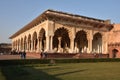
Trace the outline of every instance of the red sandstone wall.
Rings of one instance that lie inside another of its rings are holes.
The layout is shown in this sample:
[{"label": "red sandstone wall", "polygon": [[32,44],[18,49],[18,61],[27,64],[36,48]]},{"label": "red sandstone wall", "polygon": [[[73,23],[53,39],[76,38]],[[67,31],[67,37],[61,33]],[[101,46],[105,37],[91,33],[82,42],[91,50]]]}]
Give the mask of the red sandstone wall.
[{"label": "red sandstone wall", "polygon": [[116,57],[116,58],[120,58],[120,50],[120,46],[109,46],[108,51],[109,49],[109,58],[113,58],[113,54],[112,50],[117,49],[119,52],[117,52]]},{"label": "red sandstone wall", "polygon": [[[110,58],[114,57],[113,56],[113,54],[112,50],[117,49],[118,51],[117,55],[116,53],[116,58],[120,58],[120,24],[114,24],[114,28],[109,32],[109,38],[108,42],[109,44],[113,44],[114,45],[109,45],[108,48]],[[117,44],[117,45],[116,46],[116,44]]]},{"label": "red sandstone wall", "polygon": [[109,32],[109,41],[107,42],[112,43],[120,43],[120,24],[114,24],[114,28]]}]

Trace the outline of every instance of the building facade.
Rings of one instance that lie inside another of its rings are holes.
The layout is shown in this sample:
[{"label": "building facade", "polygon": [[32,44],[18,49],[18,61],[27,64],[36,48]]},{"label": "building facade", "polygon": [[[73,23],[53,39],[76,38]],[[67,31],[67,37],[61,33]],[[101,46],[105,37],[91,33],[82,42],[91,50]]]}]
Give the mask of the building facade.
[{"label": "building facade", "polygon": [[45,51],[49,53],[89,53],[97,53],[108,54],[108,39],[109,32],[113,27],[109,20],[102,20],[88,17],[77,15],[67,13],[58,11],[50,10],[46,10],[46,11],[42,13],[42,14],[25,26],[10,37],[11,40],[12,38],[12,50],[20,51],[24,51],[34,53],[40,53],[41,51]]},{"label": "building facade", "polygon": [[0,55],[5,54],[10,54],[11,52],[12,47],[10,43],[0,43]]},{"label": "building facade", "polygon": [[120,58],[120,34],[119,36],[120,32],[120,24],[114,24],[114,28],[109,32],[109,38],[108,45],[108,49],[110,57],[111,58]]}]

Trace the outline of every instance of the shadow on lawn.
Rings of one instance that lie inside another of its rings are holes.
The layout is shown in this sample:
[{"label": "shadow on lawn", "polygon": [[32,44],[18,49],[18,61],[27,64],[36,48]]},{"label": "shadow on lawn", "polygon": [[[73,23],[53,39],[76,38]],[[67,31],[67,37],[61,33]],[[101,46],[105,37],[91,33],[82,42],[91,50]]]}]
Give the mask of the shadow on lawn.
[{"label": "shadow on lawn", "polygon": [[61,73],[62,72],[55,74],[51,75],[45,72],[47,71],[58,70],[55,68],[61,69],[58,67],[50,68],[45,70],[44,68],[44,70],[40,69],[36,69],[32,67],[27,67],[29,66],[25,67],[27,66],[5,66],[1,68],[2,70],[3,75],[6,77],[6,80],[63,80],[57,77],[58,76],[65,75],[69,74],[67,75],[74,73],[86,71],[88,69],[79,70],[69,71]]},{"label": "shadow on lawn", "polygon": [[74,73],[81,72],[88,70],[89,69],[84,69],[82,70],[78,70],[72,71],[61,73],[55,75],[53,76],[58,76],[70,74]]},{"label": "shadow on lawn", "polygon": [[58,78],[53,75],[50,75],[42,71],[43,70],[36,69],[32,67],[19,67],[13,66],[5,67],[5,66],[1,68],[2,70],[3,75],[5,76],[6,80],[62,80]]}]

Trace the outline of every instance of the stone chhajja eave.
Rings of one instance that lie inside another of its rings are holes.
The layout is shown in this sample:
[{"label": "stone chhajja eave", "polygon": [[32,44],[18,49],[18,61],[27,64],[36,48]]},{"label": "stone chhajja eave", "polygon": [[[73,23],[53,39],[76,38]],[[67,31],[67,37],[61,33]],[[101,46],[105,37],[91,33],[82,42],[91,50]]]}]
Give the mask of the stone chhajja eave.
[{"label": "stone chhajja eave", "polygon": [[[81,24],[85,24],[93,26],[93,28],[101,28],[105,27],[107,31],[108,30],[109,32],[110,28],[111,30],[113,26],[110,24],[106,24],[104,20],[103,20],[92,18],[87,17],[83,16],[75,15],[63,12],[51,10],[48,10],[44,12],[43,13],[33,20],[28,24],[14,34],[9,38],[11,39],[15,37],[28,30],[42,22],[46,20],[52,20],[56,21],[60,20],[72,22],[71,24],[66,24],[69,25],[73,25],[74,27],[76,23],[77,25],[83,23]],[[74,21],[74,25],[73,24]]]},{"label": "stone chhajja eave", "polygon": [[[98,28],[106,28],[107,31],[111,30],[113,27],[113,25],[109,23],[105,20],[101,20],[92,18],[84,17],[82,15],[82,17],[78,15],[77,14],[77,18],[75,15],[73,16],[74,15],[70,16],[72,14],[69,14],[69,16],[67,15],[60,14],[60,13],[49,12],[47,13],[46,14],[49,19],[52,19],[56,21],[56,20],[60,20],[60,19],[65,21],[65,20],[69,21],[67,20],[74,22],[78,22],[80,24],[81,23],[90,24],[91,26],[91,23],[93,27]],[[66,12],[66,14],[67,14],[67,13]]]},{"label": "stone chhajja eave", "polygon": [[47,20],[47,17],[43,14],[37,17],[37,18],[33,20],[22,28],[10,37],[10,39],[11,39],[19,35],[27,30],[28,30],[37,25],[40,23],[41,23],[46,20]]},{"label": "stone chhajja eave", "polygon": [[68,18],[68,17],[72,18],[70,17],[74,18],[87,20],[91,20],[91,21],[103,23],[106,22],[105,20],[97,19],[89,17],[79,15],[67,13],[65,12],[51,10],[48,10],[44,13],[49,14],[59,16],[64,16]]},{"label": "stone chhajja eave", "polygon": [[112,27],[112,25],[110,24],[101,23],[87,20],[77,19],[69,17],[60,16],[54,15],[54,18],[53,15],[49,14],[51,15],[47,15],[49,20],[51,20],[55,22],[60,23],[64,25],[72,26],[81,27],[89,29],[98,29],[98,28],[102,31],[109,31]]}]

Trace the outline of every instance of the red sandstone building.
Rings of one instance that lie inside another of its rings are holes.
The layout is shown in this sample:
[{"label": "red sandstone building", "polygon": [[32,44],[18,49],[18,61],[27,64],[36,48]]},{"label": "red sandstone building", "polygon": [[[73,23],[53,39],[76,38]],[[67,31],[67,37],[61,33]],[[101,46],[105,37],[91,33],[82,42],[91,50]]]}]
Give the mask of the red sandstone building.
[{"label": "red sandstone building", "polygon": [[[43,13],[21,29],[11,36],[10,39],[12,39],[12,50],[22,51],[26,51],[27,53],[27,55],[36,55],[42,51],[50,53],[47,55],[52,55],[53,53],[57,53],[53,56],[57,57],[63,55],[68,57],[72,55],[74,55],[71,57],[82,57],[86,56],[94,58],[94,57],[101,57],[105,58],[109,56],[111,58],[119,58],[120,56],[120,42],[119,37],[120,29],[120,25],[116,24],[115,25],[111,24],[109,20],[104,20],[93,18],[82,16],[74,14],[67,13],[58,11],[51,10],[47,10],[44,12]],[[83,53],[84,54],[79,54],[79,53]],[[99,56],[99,54],[103,54],[101,55]]]},{"label": "red sandstone building", "polygon": [[120,58],[120,24],[113,24],[114,27],[113,28],[109,33],[109,38],[108,42],[109,42],[108,46],[108,50],[110,58]]}]

